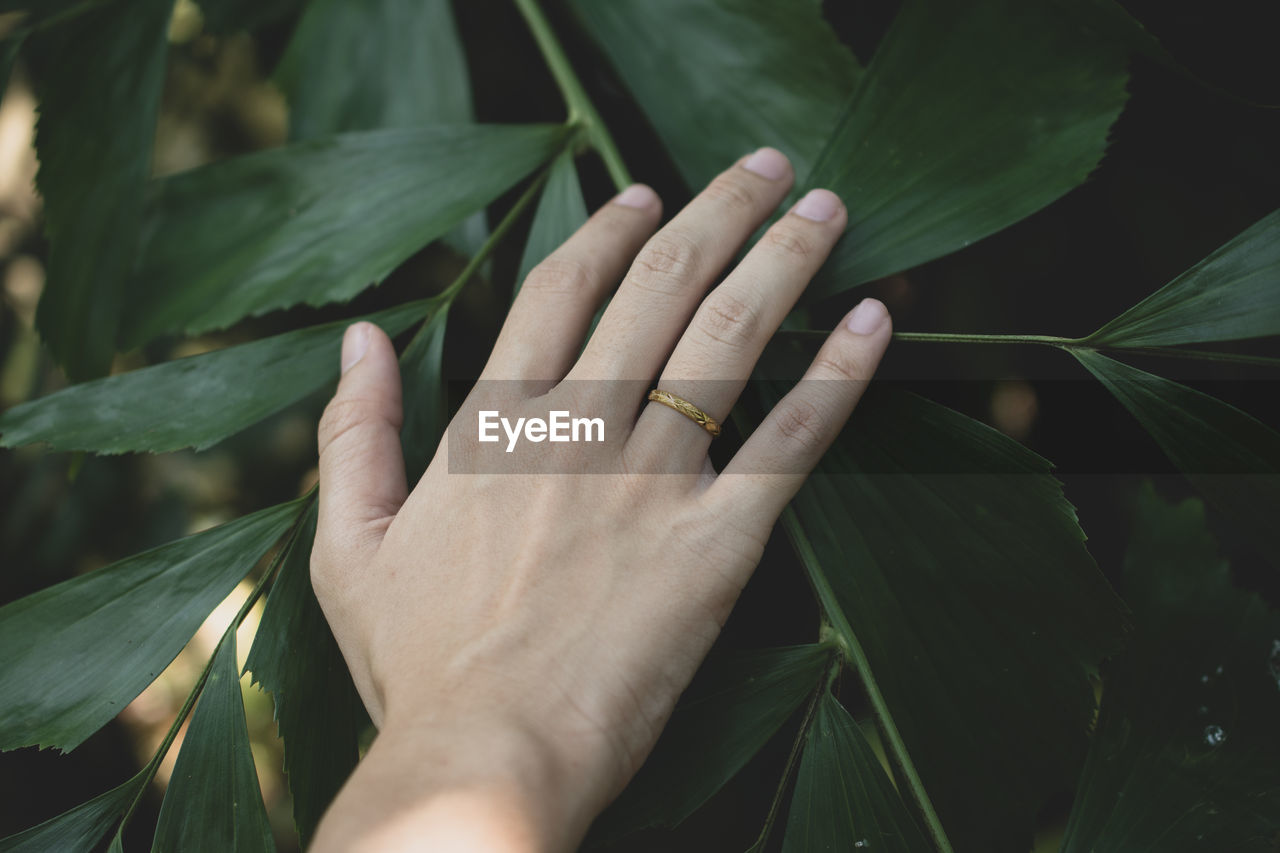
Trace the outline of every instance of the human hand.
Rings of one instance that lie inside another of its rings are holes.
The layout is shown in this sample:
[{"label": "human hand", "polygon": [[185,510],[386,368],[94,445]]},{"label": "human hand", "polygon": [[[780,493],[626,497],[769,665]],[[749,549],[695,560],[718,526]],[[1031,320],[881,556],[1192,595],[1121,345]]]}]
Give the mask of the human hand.
[{"label": "human hand", "polygon": [[[569,850],[642,764],[754,569],[777,517],[850,415],[891,337],[890,319],[881,303],[866,299],[837,325],[806,374],[717,475],[707,457],[712,435],[679,411],[643,400],[651,381],[724,421],[767,342],[846,227],[846,211],[834,194],[816,189],[773,225],[721,284],[706,290],[788,193],[794,177],[783,155],[763,148],[723,173],[655,236],[661,204],[651,189],[637,184],[616,197],[529,275],[511,310],[488,364],[419,484],[408,494],[399,443],[401,393],[395,353],[385,334],[367,322],[349,328],[343,347],[343,377],[320,425],[320,516],[311,566],[314,588],[380,735],[322,823],[314,849]],[[495,410],[511,420],[562,410],[604,419],[605,443],[524,444],[508,463],[513,473],[457,473],[491,450],[501,462],[505,444],[470,444],[480,410]],[[618,279],[623,281],[581,356],[577,357],[594,313]]]}]

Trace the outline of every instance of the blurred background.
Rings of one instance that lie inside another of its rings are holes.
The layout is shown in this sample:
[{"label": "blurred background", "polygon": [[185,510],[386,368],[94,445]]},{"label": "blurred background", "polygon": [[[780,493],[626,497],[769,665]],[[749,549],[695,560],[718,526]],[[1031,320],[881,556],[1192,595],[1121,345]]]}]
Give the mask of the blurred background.
[{"label": "blurred background", "polygon": [[[1124,3],[1200,82],[1143,59],[1133,60],[1130,103],[1118,121],[1106,159],[1090,181],[1041,213],[959,253],[813,307],[813,326],[828,327],[864,294],[881,297],[902,331],[1087,334],[1280,205],[1280,112],[1249,103],[1280,103],[1280,55],[1275,52],[1265,3],[1198,4],[1136,0]],[[27,448],[0,454],[0,604],[130,554],[294,496],[315,480],[315,425],[326,395],[320,393],[205,452],[82,458]],[[911,344],[893,346],[882,372],[1000,429],[1056,463],[1102,569],[1114,577],[1127,537],[1131,497],[1143,476],[1155,476],[1167,495],[1190,493],[1149,437],[1063,353],[1026,347]],[[204,33],[198,6],[179,0],[170,29],[172,49],[155,147],[154,172],[160,176],[284,142],[288,108],[271,78],[302,3],[279,3],[282,13],[256,33],[217,38]],[[28,827],[115,786],[147,761],[249,588],[248,581],[214,613],[173,665],[111,724],[67,757],[29,749],[0,755],[0,837]],[[27,70],[17,67],[0,110],[0,410],[65,385],[32,328],[46,257],[31,140],[37,111]],[[479,121],[559,121],[565,114],[556,89],[512,4],[499,0],[468,0],[454,5],[469,61]],[[117,358],[119,372],[397,303],[441,289],[464,262],[443,247],[428,247],[378,287],[345,306],[280,311],[195,340],[163,340]],[[596,50],[556,3],[546,8],[637,179],[652,184],[673,212],[690,196],[658,141]],[[725,631],[722,644],[747,648],[811,640],[818,624],[811,594],[785,543],[776,540]],[[791,743],[785,732],[664,849],[745,849],[758,831]],[[473,281],[451,313],[445,363],[449,378],[474,377],[505,309],[522,247],[518,232],[496,255],[485,278]],[[244,679],[244,697],[260,780],[281,849],[296,849],[270,698]],[[1279,422],[1275,381],[1260,372],[1164,362],[1161,372],[1203,388],[1274,425]],[[840,35],[865,62],[897,9],[892,0],[823,3]],[[1280,582],[1220,519],[1214,519],[1239,583],[1280,606]],[[129,846],[147,845],[176,747],[131,826]],[[587,162],[582,173],[589,208],[604,202],[613,191],[599,163]],[[1071,800],[1067,791],[1044,812],[1041,848],[1050,849]],[[254,612],[241,629],[242,656],[257,621]],[[852,710],[865,710],[851,686],[844,697]],[[626,849],[652,849],[659,842],[641,837]],[[491,208],[500,216],[511,196]]]}]

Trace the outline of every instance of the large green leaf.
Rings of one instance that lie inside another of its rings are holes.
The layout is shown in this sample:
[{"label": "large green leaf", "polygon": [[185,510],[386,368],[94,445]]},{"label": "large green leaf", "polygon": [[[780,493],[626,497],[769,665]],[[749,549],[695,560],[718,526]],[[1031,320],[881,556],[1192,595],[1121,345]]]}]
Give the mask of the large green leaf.
[{"label": "large green leaf", "polygon": [[316,506],[314,502],[268,597],[246,666],[258,683],[273,695],[278,731],[284,743],[284,761],[293,802],[294,819],[305,849],[322,815],[357,763],[361,704],[344,661],[313,592],[310,580],[309,563],[316,524]]},{"label": "large green leaf", "polygon": [[933,849],[905,806],[854,719],[831,693],[825,692],[820,699],[807,738],[792,800],[783,849],[784,853],[810,853],[814,851],[888,851],[892,853],[930,853]]},{"label": "large green leaf", "polygon": [[145,182],[148,176],[167,47],[166,34],[173,0],[138,0],[126,14],[110,6],[83,12],[61,26],[44,29],[29,36],[25,56],[34,69],[41,106],[35,142],[41,166],[37,177],[50,249],[47,276],[35,322],[50,350],[75,381],[105,374],[111,363],[128,280],[138,247]]},{"label": "large green leaf", "polygon": [[515,282],[516,293],[531,270],[561,245],[587,221],[588,214],[571,151],[565,151],[553,163],[533,218]]},{"label": "large green leaf", "polygon": [[832,659],[832,648],[821,643],[744,653],[708,662],[674,712],[649,758],[618,800],[598,820],[592,829],[592,842],[605,842],[631,831],[649,827],[674,827],[695,811],[738,772],[757,753],[816,687]]},{"label": "large green leaf", "polygon": [[1100,720],[1063,843],[1063,853],[1122,853],[1135,850],[1184,851],[1271,851],[1280,835],[1280,743],[1275,735],[1280,705],[1280,616],[1254,595],[1237,590],[1206,526],[1202,503],[1191,499],[1175,506],[1167,504],[1148,486],[1140,497],[1135,532],[1125,559],[1124,586],[1139,629],[1130,648],[1107,666]]},{"label": "large green leaf", "polygon": [[836,37],[822,17],[821,3],[808,0],[575,0],[572,4],[657,131],[689,186],[698,189],[741,156],[762,145],[773,145],[788,154],[799,176],[807,173],[837,121],[843,101],[853,89],[862,69],[854,56]]},{"label": "large green leaf", "polygon": [[[1046,461],[983,424],[911,394],[873,388],[784,518],[829,620],[855,659],[863,654],[883,702],[881,722],[900,735],[949,838],[960,850],[1026,850],[1033,830],[1032,818],[1049,795],[1068,786],[1078,771],[1095,705],[1086,671],[1115,648],[1124,625],[1123,608],[1091,561],[1073,509]],[[983,768],[981,785],[973,784],[974,768]]]},{"label": "large green leaf", "polygon": [[0,751],[31,745],[72,750],[116,715],[170,663],[217,604],[224,599],[298,516],[300,503],[293,501],[256,512],[237,520],[133,556],[43,590],[0,608],[0,647],[6,651],[0,661]]},{"label": "large green leaf", "polygon": [[[221,853],[225,851],[274,851],[275,847],[252,758],[236,662],[236,630],[232,625],[220,643],[187,731],[162,803],[152,847],[153,853]],[[312,712],[321,716],[319,705]]]},{"label": "large green leaf", "polygon": [[[298,142],[341,132],[447,123],[466,123],[474,120],[468,69],[449,0],[374,0],[358,3],[341,0],[316,0],[307,6],[275,75],[289,102],[290,138]],[[478,250],[488,233],[483,212],[479,212],[455,226],[443,239],[469,256]]]},{"label": "large green leaf", "polygon": [[103,837],[123,814],[145,783],[144,774],[139,774],[117,787],[32,828],[0,840],[0,853],[47,853],[52,850],[61,853],[87,853],[99,849]]},{"label": "large green leaf", "polygon": [[196,333],[224,327],[244,317],[303,302],[314,305],[346,300],[385,276],[408,257],[498,196],[557,150],[564,132],[559,126],[458,125],[348,133],[229,160],[162,180],[157,184],[147,207],[144,249],[121,342],[128,348],[164,332]]},{"label": "large green leaf", "polygon": [[1087,343],[1101,347],[1131,347],[1164,346],[1280,335],[1280,210],[1276,210],[1221,247],[1187,271],[1086,338]]},{"label": "large green leaf", "polygon": [[1275,523],[1280,504],[1280,433],[1246,413],[1208,394],[1129,366],[1092,351],[1076,349],[1071,352],[1130,411],[1174,463],[1225,517],[1253,539],[1271,559],[1280,563],[1280,526]]},{"label": "large green leaf", "polygon": [[1030,215],[1084,181],[1103,156],[1108,130],[1126,101],[1124,46],[1092,37],[1051,4],[1032,0],[981,0],[971,3],[908,0],[878,49],[806,185],[829,188],[841,195],[849,210],[849,229],[807,295],[826,295],[912,267],[961,248]]},{"label": "large green leaf", "polygon": [[[187,447],[204,449],[305,397],[336,377],[342,336],[351,319],[303,329],[74,386],[12,408],[0,417],[0,445],[10,447],[45,441],[53,450],[80,450],[102,453],[137,451],[165,452]],[[432,300],[420,300],[365,317],[393,335],[401,333],[434,308]]]},{"label": "large green leaf", "polygon": [[471,121],[473,116],[467,69],[449,0],[370,0],[358,4],[341,0],[315,0],[307,6],[275,75],[289,102],[290,137],[296,140],[312,139],[336,132]]}]

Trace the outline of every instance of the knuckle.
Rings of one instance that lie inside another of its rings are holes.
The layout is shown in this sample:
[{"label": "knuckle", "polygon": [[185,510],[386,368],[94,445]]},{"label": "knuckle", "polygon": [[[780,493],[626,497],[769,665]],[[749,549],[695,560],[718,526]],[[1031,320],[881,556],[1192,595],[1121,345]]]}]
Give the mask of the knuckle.
[{"label": "knuckle", "polygon": [[396,413],[381,413],[377,403],[364,398],[335,397],[326,407],[319,422],[317,433],[319,454],[323,456],[326,450],[345,435],[370,423],[381,414],[398,430],[401,426],[400,417]]},{"label": "knuckle", "polygon": [[808,257],[814,250],[813,241],[794,228],[778,226],[769,230],[764,236],[763,241],[770,249],[776,252],[800,258]]},{"label": "knuckle", "polygon": [[577,295],[590,290],[595,278],[592,271],[586,264],[574,259],[551,255],[534,267],[527,276],[524,286],[534,291],[549,294]]},{"label": "knuckle", "polygon": [[653,237],[635,260],[629,279],[640,288],[665,293],[677,292],[686,280],[694,276],[701,265],[701,251],[696,241],[682,231],[668,228]]},{"label": "knuckle", "polygon": [[732,207],[745,208],[752,208],[756,206],[758,201],[758,194],[755,189],[731,172],[721,175],[711,182],[703,191],[703,197],[718,204]]},{"label": "knuckle", "polygon": [[837,349],[830,349],[819,353],[813,364],[813,372],[817,377],[850,380],[856,380],[862,378],[862,371],[859,362],[850,354]]},{"label": "knuckle", "polygon": [[761,318],[758,307],[730,293],[717,292],[705,301],[699,312],[700,317],[698,326],[704,334],[715,342],[734,347],[741,347],[754,340],[760,330]]},{"label": "knuckle", "polygon": [[822,417],[820,411],[812,404],[802,400],[795,400],[780,406],[775,415],[777,433],[784,441],[798,445],[805,450],[814,449],[822,446],[824,442],[822,430]]}]

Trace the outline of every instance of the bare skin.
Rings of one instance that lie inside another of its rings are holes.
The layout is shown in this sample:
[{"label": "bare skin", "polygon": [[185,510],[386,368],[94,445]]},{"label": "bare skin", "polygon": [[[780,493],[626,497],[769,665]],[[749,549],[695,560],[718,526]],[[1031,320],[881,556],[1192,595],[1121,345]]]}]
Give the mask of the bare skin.
[{"label": "bare skin", "polygon": [[[772,411],[721,473],[706,458],[712,437],[686,416],[642,397],[653,384],[689,400],[723,422],[765,346],[846,226],[846,210],[833,193],[815,189],[778,221],[719,285],[711,287],[752,233],[772,214],[793,185],[791,165],[773,149],[762,149],[729,168],[656,234],[662,206],[652,190],[636,184],[604,207],[525,281],[481,378],[516,381],[480,384],[457,417],[473,433],[477,409],[543,416],[553,408],[602,414],[610,432],[606,444],[526,444],[509,474],[450,473],[449,443],[465,432],[452,428],[414,492],[407,492],[400,447],[401,389],[394,349],[384,333],[369,324],[355,324],[344,338],[342,379],[320,425],[320,519],[311,566],[315,590],[380,735],[319,826],[314,851],[570,851],[641,765],[762,556],[765,541],[781,512],[852,412],[889,342],[892,325],[882,304],[866,299],[837,324],[806,374],[803,380]],[[591,319],[617,281],[623,282],[583,351]],[[474,446],[452,461],[494,446]]]}]

